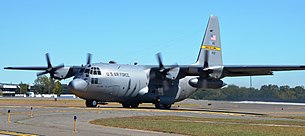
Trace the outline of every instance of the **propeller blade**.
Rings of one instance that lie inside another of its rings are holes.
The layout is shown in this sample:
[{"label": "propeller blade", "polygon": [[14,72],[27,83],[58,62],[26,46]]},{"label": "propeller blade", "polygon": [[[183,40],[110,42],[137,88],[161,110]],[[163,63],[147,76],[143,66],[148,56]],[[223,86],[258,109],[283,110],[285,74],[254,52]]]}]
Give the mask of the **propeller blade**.
[{"label": "propeller blade", "polygon": [[161,57],[161,53],[157,53],[156,55],[159,65],[160,70],[163,70],[164,69],[164,65],[163,65]]},{"label": "propeller blade", "polygon": [[51,68],[52,67],[49,55],[49,53],[44,54],[46,55],[46,57],[48,68]]},{"label": "propeller blade", "polygon": [[40,76],[48,73],[48,71],[43,71],[45,72],[40,72],[35,75]]},{"label": "propeller blade", "polygon": [[209,67],[208,60],[209,62],[209,51],[207,50],[206,49],[205,54],[204,67],[205,68]]},{"label": "propeller blade", "polygon": [[176,63],[172,65],[171,65],[169,69],[169,71],[170,71],[179,67],[180,66]]},{"label": "propeller blade", "polygon": [[173,65],[172,65],[168,68],[166,68],[162,71],[164,75],[165,73],[166,77],[168,75],[170,71],[177,69],[175,68],[179,68],[179,67],[177,63]]},{"label": "propeller blade", "polygon": [[56,70],[60,69],[64,67],[64,64],[60,64],[62,65],[59,65],[53,68]]},{"label": "propeller blade", "polygon": [[92,54],[88,53],[87,56],[87,64],[91,64],[91,58]]}]

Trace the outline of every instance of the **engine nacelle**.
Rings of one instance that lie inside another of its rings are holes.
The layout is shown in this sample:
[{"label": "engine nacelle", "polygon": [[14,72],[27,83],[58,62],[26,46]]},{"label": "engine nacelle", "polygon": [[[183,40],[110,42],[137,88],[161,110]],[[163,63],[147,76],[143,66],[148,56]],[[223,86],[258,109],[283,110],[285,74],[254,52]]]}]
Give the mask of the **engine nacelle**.
[{"label": "engine nacelle", "polygon": [[199,78],[193,78],[189,80],[189,85],[196,88],[211,89],[217,89],[221,88],[227,84],[225,83],[221,80],[217,79],[215,80],[211,80]]},{"label": "engine nacelle", "polygon": [[55,79],[59,79],[60,80],[69,78],[76,75],[78,73],[79,69],[76,69],[72,67],[73,68],[69,67],[64,67],[62,68],[61,68],[55,71],[54,77]]}]

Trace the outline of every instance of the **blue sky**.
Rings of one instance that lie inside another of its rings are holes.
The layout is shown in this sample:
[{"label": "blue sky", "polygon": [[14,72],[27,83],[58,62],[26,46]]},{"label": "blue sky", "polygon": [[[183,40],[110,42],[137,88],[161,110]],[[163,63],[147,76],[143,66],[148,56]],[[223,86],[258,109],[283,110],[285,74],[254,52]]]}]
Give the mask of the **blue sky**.
[{"label": "blue sky", "polygon": [[[2,0],[0,4],[0,82],[13,83],[33,83],[36,78],[36,72],[3,70],[2,67],[9,66],[46,66],[44,54],[49,51],[53,65],[63,64],[68,65],[80,65],[85,63],[87,53],[93,53],[93,62],[107,62],[112,59],[119,63],[129,64],[136,61],[140,64],[157,64],[155,54],[161,52],[165,64],[192,64],[196,59],[208,18],[211,14],[219,16],[224,64],[231,65],[296,65],[305,64],[305,26],[305,7],[305,1],[299,0],[282,1],[270,0],[264,0],[246,1],[242,0],[218,1],[191,0],[187,1],[177,0],[156,0],[152,1],[134,0],[125,1],[121,0],[74,1],[56,0],[51,1],[31,0],[25,1],[19,0]],[[265,84],[291,85],[289,86],[304,85],[305,71],[296,72],[276,72],[274,76],[253,77],[253,86],[258,87]],[[244,86],[249,86],[249,77],[241,78],[225,78],[226,83]],[[62,82],[67,83],[70,79]]]}]

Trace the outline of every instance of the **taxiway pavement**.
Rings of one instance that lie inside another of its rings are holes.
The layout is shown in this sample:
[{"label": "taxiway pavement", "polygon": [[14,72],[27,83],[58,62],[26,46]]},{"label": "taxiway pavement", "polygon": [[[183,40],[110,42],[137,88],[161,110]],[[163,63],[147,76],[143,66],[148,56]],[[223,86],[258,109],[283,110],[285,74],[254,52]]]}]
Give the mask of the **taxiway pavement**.
[{"label": "taxiway pavement", "polygon": [[[265,119],[282,120],[295,120],[297,119],[277,118],[269,118],[265,116],[305,116],[305,105],[266,104],[250,103],[243,103],[219,101],[212,101],[192,100],[188,99],[175,105],[172,110],[162,110],[154,109],[153,106],[144,107],[140,105],[140,108],[136,109],[129,109],[123,108],[119,105],[103,105],[98,108],[72,107],[56,107],[34,106],[33,109],[33,117],[30,116],[31,111],[29,106],[16,105],[12,106],[8,105],[6,106],[0,105],[0,120],[1,124],[0,129],[0,135],[6,135],[5,132],[18,132],[26,134],[47,135],[83,135],[108,135],[112,136],[119,135],[165,135],[163,136],[172,135],[177,135],[175,134],[169,134],[158,132],[146,131],[99,126],[88,123],[89,121],[102,118],[124,117],[133,116],[156,116],[163,115],[186,116],[218,118],[231,118],[254,119],[260,119],[267,120]],[[77,131],[73,133],[73,117],[77,115]],[[10,110],[11,123],[8,123],[8,110]]]}]

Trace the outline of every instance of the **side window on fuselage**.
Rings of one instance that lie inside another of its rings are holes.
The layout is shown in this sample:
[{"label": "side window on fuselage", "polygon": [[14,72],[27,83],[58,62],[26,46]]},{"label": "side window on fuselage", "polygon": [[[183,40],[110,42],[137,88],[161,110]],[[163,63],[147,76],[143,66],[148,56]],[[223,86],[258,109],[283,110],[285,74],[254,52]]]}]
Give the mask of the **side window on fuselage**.
[{"label": "side window on fuselage", "polygon": [[98,84],[98,78],[91,78],[91,84]]}]

